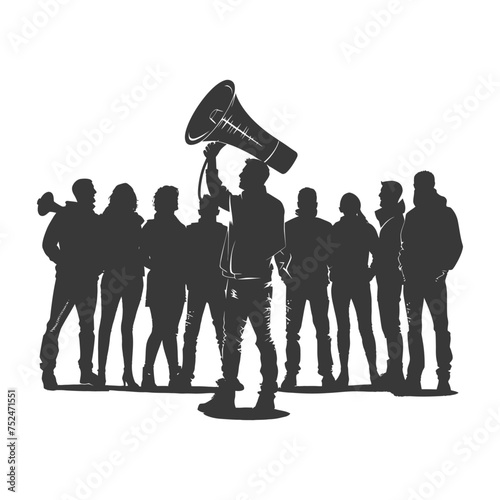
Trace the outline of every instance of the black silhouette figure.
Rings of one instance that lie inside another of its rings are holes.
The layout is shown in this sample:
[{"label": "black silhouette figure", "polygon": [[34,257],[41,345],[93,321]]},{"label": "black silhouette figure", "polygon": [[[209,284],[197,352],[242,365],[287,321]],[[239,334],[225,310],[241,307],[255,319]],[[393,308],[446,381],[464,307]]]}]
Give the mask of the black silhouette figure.
[{"label": "black silhouette figure", "polygon": [[332,224],[317,217],[317,197],[314,189],[304,188],[298,193],[298,204],[297,217],[287,222],[285,226],[286,248],[276,257],[280,262],[280,267],[286,267],[289,275],[284,281],[287,286],[286,304],[287,308],[286,331],[287,340],[286,351],[286,376],[281,386],[282,390],[293,390],[297,384],[297,375],[300,369],[300,353],[299,336],[306,302],[309,301],[317,339],[318,372],[322,377],[322,387],[331,388],[336,384],[332,372],[331,339],[329,333],[329,322],[328,315],[329,303],[327,287],[329,283],[328,274],[328,260],[330,256],[321,245],[321,242],[326,243],[332,230]]},{"label": "black silhouette figure", "polygon": [[398,257],[401,244],[401,232],[404,220],[405,203],[401,198],[402,192],[402,186],[398,182],[392,181],[383,182],[379,196],[381,208],[375,212],[380,225],[379,244],[376,259],[372,266],[375,270],[378,290],[377,296],[382,329],[386,338],[388,354],[387,369],[385,374],[381,376],[380,386],[392,391],[401,392],[404,387],[404,381],[402,360],[403,346],[400,325],[400,304],[403,280],[399,267]]},{"label": "black silhouette figure", "polygon": [[125,183],[116,186],[109,199],[109,205],[100,217],[101,223],[101,236],[100,243],[104,272],[101,282],[101,300],[102,308],[98,344],[98,358],[99,364],[98,375],[100,385],[105,386],[105,370],[111,332],[118,306],[121,299],[123,306],[123,311],[121,328],[122,336],[122,347],[124,362],[123,384],[134,388],[138,388],[132,372],[133,336],[133,327],[138,307],[142,296],[144,269],[139,248],[141,235],[141,227],[144,220],[136,211],[137,205],[137,198],[131,186]]},{"label": "black silhouette figure", "polygon": [[[97,279],[102,270],[98,252],[99,220],[94,211],[95,190],[91,180],[81,179],[74,182],[72,190],[77,202],[67,202],[65,207],[60,207],[53,203],[53,197],[45,195],[39,202],[39,213],[43,214],[56,209],[56,213],[48,227],[43,242],[44,253],[56,264],[56,280],[53,295],[50,317],[42,342],[40,353],[43,385],[46,389],[53,390],[57,388],[57,382],[54,373],[58,351],[58,339],[60,331],[72,308],[76,306],[79,318],[80,330],[79,336],[80,348],[79,366],[81,371],[80,384],[97,384],[97,375],[92,372],[92,360],[95,337],[94,332],[94,317],[97,294]],[[45,206],[46,202],[53,205],[49,208]]]},{"label": "black silhouette figure", "polygon": [[376,366],[376,349],[371,320],[372,303],[371,299],[370,282],[374,275],[374,270],[368,267],[368,259],[371,252],[372,258],[376,255],[378,243],[377,231],[368,222],[362,213],[359,198],[350,192],[342,197],[339,210],[345,215],[333,226],[332,235],[332,240],[337,246],[332,255],[330,278],[332,282],[332,297],[338,328],[338,345],[341,367],[341,371],[337,381],[338,387],[346,387],[349,381],[348,368],[348,361],[350,346],[350,331],[349,308],[351,300],[355,308],[360,332],[364,349],[369,365],[369,371],[372,385],[380,378]]},{"label": "black silhouette figure", "polygon": [[162,186],[156,193],[154,199],[155,214],[154,219],[147,221],[142,230],[141,249],[146,267],[150,269],[147,278],[146,305],[150,308],[152,319],[152,332],[147,342],[145,363],[143,371],[142,389],[152,389],[156,387],[153,368],[159,348],[162,343],[169,367],[170,382],[169,387],[174,388],[180,371],[178,360],[177,337],[178,327],[185,301],[186,249],[186,228],[173,213],[178,209],[178,189],[171,186]]},{"label": "black silhouette figure", "polygon": [[270,326],[270,315],[272,291],[271,278],[272,269],[271,258],[285,247],[284,222],[284,210],[282,204],[275,198],[268,194],[264,185],[269,175],[269,170],[266,164],[258,160],[248,159],[240,177],[240,186],[244,192],[238,196],[230,194],[220,181],[216,165],[216,158],[223,144],[215,143],[208,145],[204,152],[208,161],[207,182],[212,196],[219,206],[231,212],[231,219],[221,258],[221,267],[227,280],[225,313],[224,318],[223,377],[218,383],[219,387],[211,401],[199,406],[200,411],[214,413],[227,413],[234,409],[235,392],[238,388],[238,374],[242,333],[248,320],[251,324],[257,336],[256,343],[261,355],[262,383],[259,398],[254,409],[256,414],[267,414],[274,410],[274,401],[277,388],[277,363],[275,347],[271,337]]},{"label": "black silhouette figure", "polygon": [[210,309],[220,354],[222,358],[223,335],[223,321],[225,297],[226,280],[223,276],[220,266],[220,258],[226,234],[227,228],[215,220],[220,210],[216,202],[207,195],[200,200],[199,221],[190,225],[186,228],[187,254],[187,268],[186,266],[188,294],[187,313],[184,338],[183,357],[183,364],[179,380],[179,386],[189,387],[194,376],[197,340],[204,311],[207,303]]},{"label": "black silhouette figure", "polygon": [[404,278],[404,294],[409,326],[408,340],[410,357],[406,385],[409,394],[421,391],[421,375],[424,368],[424,351],[422,339],[422,312],[424,299],[428,307],[432,318],[436,337],[437,374],[439,381],[437,389],[439,393],[448,395],[451,391],[449,383],[452,354],[450,346],[450,333],[448,329],[446,276],[449,270],[454,269],[463,249],[457,218],[453,210],[447,206],[446,198],[439,195],[434,188],[435,182],[433,174],[423,170],[414,176],[414,202],[415,208],[408,212],[402,231],[402,244],[399,258]]}]

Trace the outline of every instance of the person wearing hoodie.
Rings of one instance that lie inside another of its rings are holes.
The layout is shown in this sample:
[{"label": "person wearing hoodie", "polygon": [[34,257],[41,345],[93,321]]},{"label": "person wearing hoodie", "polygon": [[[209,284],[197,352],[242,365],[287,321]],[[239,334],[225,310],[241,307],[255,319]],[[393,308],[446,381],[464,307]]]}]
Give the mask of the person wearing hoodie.
[{"label": "person wearing hoodie", "polygon": [[370,283],[374,276],[374,270],[368,266],[369,254],[375,260],[378,248],[378,236],[374,227],[368,223],[362,212],[359,198],[351,193],[347,193],[341,198],[339,210],[343,213],[343,217],[333,225],[331,241],[338,247],[333,251],[331,263],[330,278],[332,282],[332,299],[338,327],[338,345],[341,370],[337,382],[338,387],[347,387],[349,382],[348,363],[350,344],[350,329],[349,308],[352,301],[355,309],[364,350],[369,366],[369,374],[372,385],[378,383],[379,376],[376,364],[376,345],[371,322],[372,306]]},{"label": "person wearing hoodie", "polygon": [[318,365],[318,372],[322,377],[322,386],[326,388],[334,388],[335,380],[332,374],[332,360],[330,330],[328,314],[329,305],[328,292],[328,264],[329,254],[319,245],[321,240],[326,241],[331,234],[332,224],[317,217],[317,198],[316,191],[310,188],[304,188],[299,191],[297,217],[287,221],[285,225],[286,247],[276,258],[281,269],[286,269],[289,277],[284,279],[287,286],[286,297],[286,376],[281,386],[281,390],[293,390],[297,384],[297,376],[300,369],[300,356],[299,333],[301,328],[306,302],[310,303],[312,318],[316,330]]},{"label": "person wearing hoodie", "polygon": [[402,360],[403,344],[400,325],[400,304],[403,280],[399,267],[398,257],[401,244],[401,231],[404,221],[405,203],[401,198],[402,192],[402,186],[398,182],[392,181],[383,182],[379,196],[381,208],[374,213],[381,227],[379,237],[379,245],[376,259],[373,265],[376,273],[377,287],[377,297],[382,329],[387,342],[388,357],[386,373],[381,377],[380,385],[390,390],[399,392],[403,389],[404,381]]},{"label": "person wearing hoodie", "polygon": [[72,190],[77,202],[68,202],[56,212],[48,227],[43,240],[43,249],[46,254],[56,265],[56,278],[49,321],[42,342],[40,354],[43,384],[45,389],[52,390],[57,389],[58,385],[54,373],[58,351],[58,339],[62,326],[75,305],[79,317],[80,331],[79,335],[80,351],[79,365],[81,374],[79,383],[97,385],[97,375],[92,372],[92,359],[95,339],[94,332],[94,316],[97,297],[97,281],[102,269],[98,251],[99,229],[99,219],[94,209],[96,191],[90,179],[79,179],[73,184]]},{"label": "person wearing hoodie", "polygon": [[422,312],[424,299],[429,309],[436,336],[436,348],[438,384],[437,391],[443,395],[451,392],[449,381],[452,357],[448,327],[446,275],[455,266],[462,252],[463,247],[457,218],[453,210],[447,206],[447,200],[438,194],[435,188],[435,178],[431,172],[423,171],[416,174],[414,178],[414,208],[407,214],[402,233],[402,242],[399,259],[404,281],[404,294],[409,326],[408,338],[410,359],[405,387],[409,393],[421,391],[421,377],[424,367],[424,351],[422,339]]},{"label": "person wearing hoodie", "polygon": [[137,198],[133,189],[129,184],[124,183],[115,187],[109,199],[109,204],[100,217],[102,234],[100,240],[100,247],[103,258],[104,272],[101,282],[101,318],[99,330],[98,349],[98,358],[99,362],[98,375],[100,385],[104,386],[106,381],[105,370],[110,340],[110,336],[118,305],[122,300],[123,310],[121,327],[122,337],[122,349],[124,361],[123,383],[135,389],[139,387],[134,379],[132,369],[133,339],[133,327],[143,289],[144,268],[139,248],[140,244],[141,226],[145,220],[136,212],[137,204]]}]

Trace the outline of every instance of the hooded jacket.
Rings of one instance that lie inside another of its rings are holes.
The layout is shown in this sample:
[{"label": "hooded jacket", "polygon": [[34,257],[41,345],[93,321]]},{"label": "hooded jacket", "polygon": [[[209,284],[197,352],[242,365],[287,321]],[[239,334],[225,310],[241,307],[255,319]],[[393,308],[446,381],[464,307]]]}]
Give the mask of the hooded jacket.
[{"label": "hooded jacket", "polygon": [[408,212],[402,231],[402,244],[399,259],[405,280],[418,278],[423,279],[435,278],[443,272],[454,268],[461,254],[463,247],[457,218],[453,210],[447,206],[447,199],[438,194],[435,189],[416,191],[414,199],[415,208]]}]

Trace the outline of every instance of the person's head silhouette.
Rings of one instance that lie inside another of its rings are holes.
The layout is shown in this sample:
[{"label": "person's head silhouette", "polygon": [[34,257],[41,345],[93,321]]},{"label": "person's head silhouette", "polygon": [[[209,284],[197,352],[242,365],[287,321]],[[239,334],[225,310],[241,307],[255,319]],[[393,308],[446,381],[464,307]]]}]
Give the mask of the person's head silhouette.
[{"label": "person's head silhouette", "polygon": [[89,179],[79,179],[73,184],[72,189],[74,195],[78,203],[84,206],[93,208],[95,204],[95,197],[96,191],[91,180]]},{"label": "person's head silhouette", "polygon": [[358,216],[361,212],[361,206],[359,198],[355,195],[351,193],[347,193],[342,196],[340,203],[339,210],[347,217],[353,217]]},{"label": "person's head silhouette", "polygon": [[218,204],[208,195],[204,195],[200,201],[200,206],[198,212],[200,216],[200,220],[207,221],[215,221],[217,216],[219,213],[219,209]]},{"label": "person's head silhouette", "polygon": [[398,202],[402,194],[402,188],[401,184],[395,181],[388,181],[380,183],[382,184],[381,190],[379,195],[381,207],[389,207],[397,205]]},{"label": "person's head silhouette", "polygon": [[178,208],[178,188],[171,186],[163,186],[156,191],[154,198],[154,207],[157,213],[162,214],[173,214]]},{"label": "person's head silhouette", "polygon": [[135,212],[137,205],[137,197],[132,187],[126,183],[116,185],[109,199],[109,204],[105,211],[106,213],[110,212],[117,213],[124,213]]},{"label": "person's head silhouette", "polygon": [[253,189],[263,187],[269,176],[269,167],[263,162],[256,159],[248,159],[244,168],[240,175],[240,180],[239,187],[244,190]]},{"label": "person's head silhouette", "polygon": [[297,216],[310,216],[315,217],[317,213],[317,195],[315,190],[311,188],[304,188],[299,191],[298,196],[298,203],[297,201],[298,208],[296,211]]},{"label": "person's head silhouette", "polygon": [[414,188],[421,190],[432,190],[435,186],[435,177],[431,172],[427,171],[422,171],[417,173],[414,177]]}]

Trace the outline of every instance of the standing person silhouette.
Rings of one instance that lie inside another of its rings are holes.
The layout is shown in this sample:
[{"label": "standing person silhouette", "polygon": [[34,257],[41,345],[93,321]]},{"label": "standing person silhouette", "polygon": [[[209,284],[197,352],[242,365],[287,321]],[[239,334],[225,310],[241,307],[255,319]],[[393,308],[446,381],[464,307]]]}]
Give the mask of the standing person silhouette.
[{"label": "standing person silhouette", "polygon": [[79,179],[73,184],[72,190],[77,202],[67,202],[65,207],[59,209],[48,226],[43,242],[44,253],[56,264],[56,280],[53,294],[50,318],[42,342],[40,356],[43,382],[45,389],[53,390],[57,388],[57,382],[54,373],[58,351],[58,339],[61,328],[75,305],[78,313],[80,328],[79,338],[80,348],[80,356],[79,365],[81,374],[80,384],[97,384],[97,375],[92,372],[92,360],[95,337],[94,332],[94,316],[97,297],[97,279],[102,270],[98,255],[99,220],[94,211],[95,191],[92,181],[88,179]]},{"label": "standing person silhouette", "polygon": [[436,336],[436,349],[438,384],[437,391],[442,394],[449,394],[451,390],[449,383],[452,355],[448,326],[446,277],[448,272],[455,267],[462,252],[463,247],[457,218],[453,210],[447,206],[447,200],[438,194],[435,188],[435,178],[431,172],[423,171],[416,174],[414,178],[414,208],[407,214],[402,233],[402,244],[399,258],[404,279],[404,294],[409,326],[408,338],[410,358],[406,383],[406,391],[410,394],[421,391],[421,377],[424,367],[424,351],[422,339],[422,313],[424,299],[429,309]]},{"label": "standing person silhouette", "polygon": [[317,217],[317,194],[312,188],[305,188],[299,191],[297,217],[285,223],[286,247],[277,257],[282,267],[286,268],[290,277],[284,280],[287,286],[286,299],[287,311],[286,330],[287,334],[286,357],[286,376],[281,386],[282,390],[291,390],[297,386],[297,375],[300,370],[300,354],[299,336],[306,302],[309,301],[314,325],[316,330],[318,365],[318,372],[322,377],[322,386],[328,388],[334,387],[335,381],[332,372],[332,360],[328,313],[329,306],[328,291],[328,255],[318,242],[327,240],[332,230],[332,224]]},{"label": "standing person silhouette", "polygon": [[343,213],[343,217],[333,225],[332,240],[337,246],[332,255],[330,277],[332,284],[332,297],[338,328],[338,345],[341,367],[341,371],[337,381],[338,387],[346,387],[349,381],[348,368],[348,361],[350,346],[350,331],[349,308],[351,300],[355,308],[360,332],[364,349],[369,365],[370,380],[374,385],[379,378],[376,363],[376,349],[371,320],[372,306],[370,286],[370,282],[374,275],[374,270],[368,267],[369,253],[374,257],[377,251],[378,239],[377,233],[373,226],[369,224],[361,211],[361,206],[359,198],[351,193],[346,193],[341,200],[339,210]]},{"label": "standing person silhouette", "polygon": [[377,282],[377,297],[382,329],[386,338],[388,354],[387,369],[386,373],[381,377],[380,386],[393,391],[402,392],[404,385],[403,366],[402,362],[403,344],[400,325],[400,304],[403,280],[399,267],[398,257],[401,244],[401,232],[404,220],[405,203],[401,198],[402,192],[402,186],[398,182],[392,181],[383,182],[379,196],[381,208],[375,212],[380,225],[379,246],[376,259],[372,266],[375,270]]},{"label": "standing person silhouette", "polygon": [[241,195],[232,195],[222,183],[218,175],[216,157],[222,147],[223,143],[210,143],[204,152],[208,161],[207,180],[211,195],[220,207],[230,212],[231,218],[221,258],[221,266],[227,281],[224,321],[223,378],[218,382],[219,388],[209,402],[199,405],[199,410],[205,412],[226,412],[234,409],[235,391],[238,385],[238,372],[240,363],[242,334],[247,321],[251,323],[257,338],[256,343],[261,355],[262,384],[255,411],[264,414],[274,410],[274,401],[277,388],[277,361],[275,347],[271,337],[270,318],[272,291],[271,277],[272,271],[271,259],[285,247],[284,222],[284,210],[280,201],[268,194],[265,185],[269,175],[269,166],[257,159],[248,159],[240,177],[240,187],[243,191]]},{"label": "standing person silhouette", "polygon": [[99,367],[98,371],[99,383],[105,385],[105,371],[111,332],[118,306],[121,300],[123,305],[123,310],[121,327],[124,364],[123,383],[133,388],[138,388],[133,376],[132,367],[133,341],[133,327],[138,307],[142,296],[144,269],[139,248],[141,233],[141,227],[144,220],[136,211],[137,205],[137,198],[133,189],[129,184],[124,183],[115,187],[109,199],[109,205],[100,217],[102,234],[100,243],[104,266],[104,272],[101,282],[101,320],[99,329],[98,350]]},{"label": "standing person silhouette", "polygon": [[146,305],[150,308],[152,319],[152,332],[147,342],[145,363],[143,371],[142,388],[147,389],[152,389],[156,387],[153,368],[159,348],[162,343],[169,367],[170,382],[169,387],[175,388],[180,369],[178,361],[177,336],[178,326],[185,302],[186,248],[186,228],[173,213],[178,209],[178,189],[172,186],[164,186],[159,188],[154,197],[155,218],[147,221],[142,230],[141,249],[146,267],[150,269],[147,278]]},{"label": "standing person silhouette", "polygon": [[183,353],[183,364],[179,380],[179,386],[189,387],[194,376],[197,341],[204,311],[207,304],[209,306],[216,335],[219,351],[222,358],[223,334],[223,322],[226,280],[223,276],[219,263],[227,229],[223,224],[218,223],[216,219],[219,212],[219,206],[208,196],[204,196],[200,201],[199,213],[200,217],[199,221],[186,227],[187,253],[187,276],[188,298]]}]

